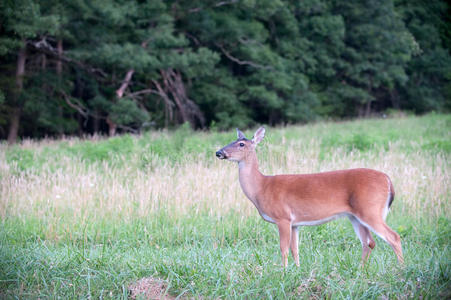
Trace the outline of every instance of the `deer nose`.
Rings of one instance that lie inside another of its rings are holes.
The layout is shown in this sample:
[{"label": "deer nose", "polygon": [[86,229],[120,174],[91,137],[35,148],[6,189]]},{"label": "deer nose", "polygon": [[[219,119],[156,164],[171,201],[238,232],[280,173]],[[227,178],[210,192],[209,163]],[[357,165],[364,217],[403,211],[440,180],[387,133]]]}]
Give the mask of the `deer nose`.
[{"label": "deer nose", "polygon": [[217,151],[216,153],[216,157],[220,158],[221,159],[225,158],[224,157],[224,153],[223,155],[222,151]]}]

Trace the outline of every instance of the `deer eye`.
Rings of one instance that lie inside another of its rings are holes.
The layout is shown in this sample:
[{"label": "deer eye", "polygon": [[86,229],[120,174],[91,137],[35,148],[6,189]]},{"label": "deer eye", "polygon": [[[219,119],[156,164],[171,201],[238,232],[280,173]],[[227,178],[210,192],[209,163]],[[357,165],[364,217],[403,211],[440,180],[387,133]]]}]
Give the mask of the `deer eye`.
[{"label": "deer eye", "polygon": [[240,143],[239,145],[240,147],[244,147],[245,144],[244,143]]}]

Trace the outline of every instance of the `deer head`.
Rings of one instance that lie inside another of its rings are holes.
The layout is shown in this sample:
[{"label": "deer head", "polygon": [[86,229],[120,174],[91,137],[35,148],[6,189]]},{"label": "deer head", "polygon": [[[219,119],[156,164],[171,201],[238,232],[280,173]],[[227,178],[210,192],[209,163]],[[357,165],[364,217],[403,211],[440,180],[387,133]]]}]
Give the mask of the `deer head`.
[{"label": "deer head", "polygon": [[250,140],[246,138],[244,134],[237,127],[237,140],[224,147],[216,152],[216,156],[220,159],[224,159],[232,161],[239,162],[246,159],[247,156],[252,153],[255,153],[255,149],[258,143],[260,143],[264,137],[265,131],[264,127],[260,127],[255,133],[253,138]]}]

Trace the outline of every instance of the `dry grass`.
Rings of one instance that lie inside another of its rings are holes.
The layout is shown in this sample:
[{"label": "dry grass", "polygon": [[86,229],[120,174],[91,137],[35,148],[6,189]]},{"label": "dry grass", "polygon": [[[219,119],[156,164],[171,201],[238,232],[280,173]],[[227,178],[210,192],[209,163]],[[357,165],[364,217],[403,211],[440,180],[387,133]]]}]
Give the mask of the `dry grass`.
[{"label": "dry grass", "polygon": [[[89,217],[104,217],[119,215],[124,218],[148,214],[164,208],[176,215],[207,210],[211,216],[225,214],[231,210],[239,211],[244,216],[254,213],[253,205],[242,195],[237,178],[237,169],[236,164],[217,160],[212,156],[206,159],[202,156],[190,155],[184,162],[173,164],[161,163],[150,169],[137,169],[135,162],[139,160],[139,156],[134,156],[120,168],[113,167],[107,163],[95,163],[87,166],[82,162],[73,158],[64,158],[64,168],[52,170],[44,164],[40,173],[28,172],[14,173],[4,158],[4,151],[0,151],[0,172],[2,179],[0,183],[0,216],[30,214],[52,218],[57,218],[63,215],[70,215],[77,219]],[[391,144],[387,151],[361,153],[338,148],[330,154],[330,159],[321,161],[317,158],[321,146],[312,139],[308,143],[291,140],[278,145],[265,144],[263,151],[267,154],[268,160],[260,159],[260,168],[264,174],[298,173],[307,173],[358,167],[373,168],[387,173],[393,180],[396,192],[396,210],[401,210],[403,214],[415,215],[420,212],[433,216],[443,213],[451,215],[451,207],[449,199],[450,168],[446,156],[440,153],[425,154],[421,152],[405,154],[398,144]],[[30,147],[28,142],[24,147]]]},{"label": "dry grass", "polygon": [[143,278],[131,284],[128,288],[130,294],[130,298],[133,299],[159,300],[169,300],[176,298],[171,296],[167,293],[167,282],[160,279],[157,279],[150,277],[146,278]]}]

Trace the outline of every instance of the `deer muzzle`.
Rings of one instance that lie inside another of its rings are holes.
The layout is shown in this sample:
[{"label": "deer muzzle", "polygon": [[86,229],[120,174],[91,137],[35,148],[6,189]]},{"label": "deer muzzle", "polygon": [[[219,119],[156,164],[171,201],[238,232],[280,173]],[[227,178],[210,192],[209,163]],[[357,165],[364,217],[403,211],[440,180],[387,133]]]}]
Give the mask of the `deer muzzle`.
[{"label": "deer muzzle", "polygon": [[225,159],[226,157],[226,156],[222,149],[216,152],[216,157],[218,157],[220,159]]}]

